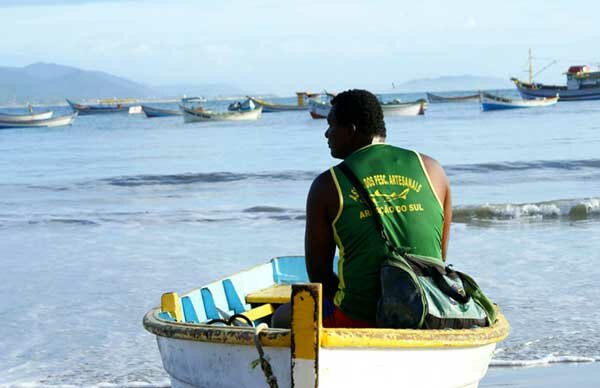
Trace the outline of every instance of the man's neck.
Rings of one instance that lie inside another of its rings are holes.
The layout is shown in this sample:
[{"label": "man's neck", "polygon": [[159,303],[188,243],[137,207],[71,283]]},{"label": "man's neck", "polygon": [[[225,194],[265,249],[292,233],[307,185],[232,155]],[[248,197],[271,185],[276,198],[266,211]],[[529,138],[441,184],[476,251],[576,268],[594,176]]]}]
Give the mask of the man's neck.
[{"label": "man's neck", "polygon": [[385,142],[385,137],[379,136],[375,136],[363,142],[359,142],[355,148],[350,154],[350,155],[358,151],[376,144],[384,144]]}]

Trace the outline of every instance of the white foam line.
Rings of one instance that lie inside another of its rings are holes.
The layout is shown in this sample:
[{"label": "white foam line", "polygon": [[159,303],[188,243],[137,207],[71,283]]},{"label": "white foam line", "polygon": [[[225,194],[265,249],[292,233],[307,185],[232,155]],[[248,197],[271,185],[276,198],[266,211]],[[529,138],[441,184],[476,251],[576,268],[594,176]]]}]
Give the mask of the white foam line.
[{"label": "white foam line", "polygon": [[562,363],[588,363],[600,361],[600,357],[566,356],[556,356],[550,355],[540,359],[524,360],[510,360],[494,359],[490,362],[490,366],[495,367],[531,367]]}]

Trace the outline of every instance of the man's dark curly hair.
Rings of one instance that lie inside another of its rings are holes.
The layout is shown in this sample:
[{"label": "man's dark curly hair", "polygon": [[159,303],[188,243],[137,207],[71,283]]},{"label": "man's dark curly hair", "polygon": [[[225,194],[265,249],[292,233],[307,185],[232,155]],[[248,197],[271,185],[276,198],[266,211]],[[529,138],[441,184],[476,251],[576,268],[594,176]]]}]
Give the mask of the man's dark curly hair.
[{"label": "man's dark curly hair", "polygon": [[365,134],[374,135],[386,137],[386,130],[382,108],[376,96],[369,91],[357,89],[352,89],[341,93],[335,96],[331,101],[332,106],[335,106],[335,119],[342,125],[347,126],[354,125],[357,130]]}]

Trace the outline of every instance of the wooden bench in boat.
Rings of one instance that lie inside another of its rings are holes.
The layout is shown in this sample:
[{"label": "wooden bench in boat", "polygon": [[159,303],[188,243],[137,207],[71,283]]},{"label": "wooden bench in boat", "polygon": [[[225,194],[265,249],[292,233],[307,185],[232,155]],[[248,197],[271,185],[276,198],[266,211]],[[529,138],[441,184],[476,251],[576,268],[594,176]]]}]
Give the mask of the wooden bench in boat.
[{"label": "wooden bench in boat", "polygon": [[290,284],[276,284],[264,289],[249,293],[245,296],[246,303],[254,305],[255,304],[280,304],[289,303],[291,300],[291,292],[292,288]]}]

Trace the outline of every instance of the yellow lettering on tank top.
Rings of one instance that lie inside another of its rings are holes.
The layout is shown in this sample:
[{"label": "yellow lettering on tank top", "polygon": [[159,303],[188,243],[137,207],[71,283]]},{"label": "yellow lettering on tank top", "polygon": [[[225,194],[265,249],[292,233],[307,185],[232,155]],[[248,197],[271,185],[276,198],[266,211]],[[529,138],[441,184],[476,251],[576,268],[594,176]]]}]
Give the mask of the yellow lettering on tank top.
[{"label": "yellow lettering on tank top", "polygon": [[[415,202],[405,203],[409,198],[410,192],[419,193],[423,187],[421,183],[413,178],[401,175],[389,174],[375,174],[363,178],[362,182],[366,189],[372,189],[370,195],[371,199],[376,205],[377,212],[382,215],[395,213],[422,212],[425,210],[421,202]],[[357,202],[363,202],[357,190],[353,187],[349,194],[350,199]],[[368,209],[364,209],[359,212],[359,217],[361,220],[372,216],[372,212]],[[392,186],[399,187],[396,191]]]}]

